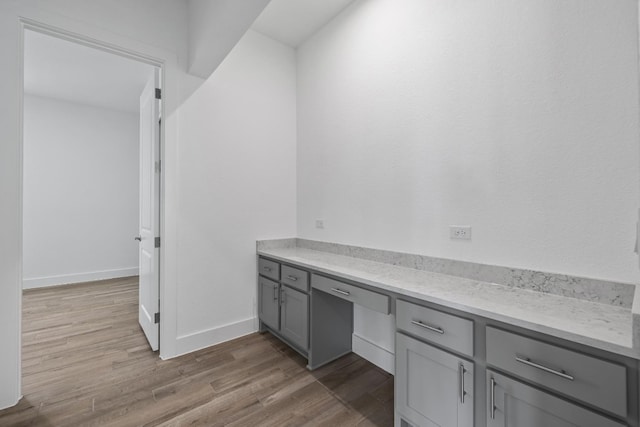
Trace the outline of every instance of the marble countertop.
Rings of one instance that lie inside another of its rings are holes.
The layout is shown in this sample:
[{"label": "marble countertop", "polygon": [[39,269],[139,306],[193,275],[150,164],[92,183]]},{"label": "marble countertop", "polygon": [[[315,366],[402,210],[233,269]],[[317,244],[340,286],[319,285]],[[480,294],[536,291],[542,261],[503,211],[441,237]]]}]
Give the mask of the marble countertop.
[{"label": "marble countertop", "polygon": [[399,266],[352,257],[298,247],[279,248],[259,249],[258,254],[278,260],[295,264],[323,273],[365,284],[381,289],[448,307],[604,350],[640,360],[640,349],[633,347],[633,316],[632,309],[544,293]]}]

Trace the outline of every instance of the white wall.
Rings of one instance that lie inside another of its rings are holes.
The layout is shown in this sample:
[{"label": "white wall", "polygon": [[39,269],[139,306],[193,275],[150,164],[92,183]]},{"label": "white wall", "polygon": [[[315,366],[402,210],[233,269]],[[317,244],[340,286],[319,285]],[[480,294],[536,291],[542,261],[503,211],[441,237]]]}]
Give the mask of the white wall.
[{"label": "white wall", "polygon": [[189,62],[188,70],[192,74],[204,78],[208,78],[224,59],[262,11],[270,0],[247,0],[239,2],[234,0],[188,0]]},{"label": "white wall", "polygon": [[[359,0],[298,49],[298,236],[476,262],[637,283],[639,276],[633,248],[638,196],[638,69],[637,2],[633,0],[448,1],[424,0]],[[364,329],[380,321],[361,310],[356,312],[356,330],[391,351],[393,335]],[[448,227],[452,225],[472,225],[472,241],[450,241]],[[324,219],[324,230],[314,229],[315,219]]]},{"label": "white wall", "polygon": [[256,330],[255,239],[295,236],[296,186],[296,87],[295,54],[293,49],[250,30],[240,41],[220,66],[204,84],[182,107],[180,161],[185,167],[180,170],[180,205],[178,274],[180,278],[178,293],[178,352],[186,352]]},{"label": "white wall", "polygon": [[23,268],[23,287],[28,288],[136,275],[138,266],[138,244],[132,238],[138,234],[139,212],[139,115],[36,96],[29,95],[24,98],[24,155],[23,243],[24,247]]},{"label": "white wall", "polygon": [[[630,282],[640,277],[633,252],[636,213],[638,204],[638,118],[637,1],[625,0],[612,3],[606,0],[482,1],[369,0],[357,2],[298,50],[298,226],[299,236],[470,261]],[[450,241],[448,226],[452,224],[473,225],[473,241]],[[325,219],[325,230],[314,229],[314,219]]]}]

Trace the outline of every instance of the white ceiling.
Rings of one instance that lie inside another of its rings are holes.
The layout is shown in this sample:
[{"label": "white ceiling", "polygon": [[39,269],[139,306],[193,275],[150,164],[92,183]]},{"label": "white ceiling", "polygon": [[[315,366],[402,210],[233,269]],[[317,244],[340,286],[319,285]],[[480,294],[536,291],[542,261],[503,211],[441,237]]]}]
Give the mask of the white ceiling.
[{"label": "white ceiling", "polygon": [[26,93],[122,111],[139,112],[139,97],[148,79],[152,75],[154,67],[150,65],[82,45],[32,31],[25,31],[25,53],[24,88]]},{"label": "white ceiling", "polygon": [[253,29],[267,36],[293,47],[297,47],[326,24],[337,15],[354,0],[272,0],[253,24]]},{"label": "white ceiling", "polygon": [[[139,96],[154,68],[150,65],[82,45],[32,31],[25,31],[25,54],[24,87],[26,93],[122,111],[137,112],[139,108]],[[253,24],[253,29],[295,48],[324,26],[354,0],[272,0]]]}]

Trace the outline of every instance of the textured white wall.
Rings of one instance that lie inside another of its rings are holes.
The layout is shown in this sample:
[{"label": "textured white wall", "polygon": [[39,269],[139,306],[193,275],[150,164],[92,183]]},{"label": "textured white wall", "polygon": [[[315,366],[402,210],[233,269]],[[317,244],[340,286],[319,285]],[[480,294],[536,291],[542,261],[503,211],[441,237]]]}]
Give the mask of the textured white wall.
[{"label": "textured white wall", "polygon": [[295,236],[296,206],[296,87],[295,54],[293,49],[250,30],[240,41],[220,66],[202,86],[182,107],[180,113],[182,131],[180,151],[180,202],[178,275],[180,279],[178,291],[178,352],[188,351],[255,330],[255,239]]},{"label": "textured white wall", "polygon": [[25,97],[24,110],[23,229],[23,285],[27,288],[77,282],[137,274],[138,258],[138,244],[132,238],[138,234],[139,114],[110,110],[30,95]]},{"label": "textured white wall", "polygon": [[[482,1],[369,0],[357,2],[298,50],[298,230],[301,237],[383,248],[463,260],[622,281],[638,281],[639,274],[633,250],[638,190],[638,118],[637,1],[625,0],[613,3],[604,0]],[[473,226],[472,242],[449,240],[449,224],[464,224]],[[314,219],[325,219],[325,230],[314,229]]]},{"label": "textured white wall", "polygon": [[[298,50],[298,236],[462,260],[629,282],[638,282],[637,260],[633,252],[638,195],[638,69],[637,2],[633,0],[448,1],[424,0],[358,0]],[[355,307],[355,335],[393,352],[393,321]],[[472,225],[472,241],[450,241],[448,225]],[[371,345],[369,357],[384,359],[384,352]],[[324,219],[324,231],[314,228],[316,219]]]}]

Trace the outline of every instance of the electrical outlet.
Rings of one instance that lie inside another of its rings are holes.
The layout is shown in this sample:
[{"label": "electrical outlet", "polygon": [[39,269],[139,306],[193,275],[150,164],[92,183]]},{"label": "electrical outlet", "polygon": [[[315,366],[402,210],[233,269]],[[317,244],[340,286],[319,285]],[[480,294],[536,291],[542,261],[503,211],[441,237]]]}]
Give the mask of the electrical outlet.
[{"label": "electrical outlet", "polygon": [[467,240],[471,240],[471,226],[450,226],[450,238],[452,239]]},{"label": "electrical outlet", "polygon": [[315,222],[315,228],[320,229],[324,229],[324,221],[320,219],[317,219]]}]

